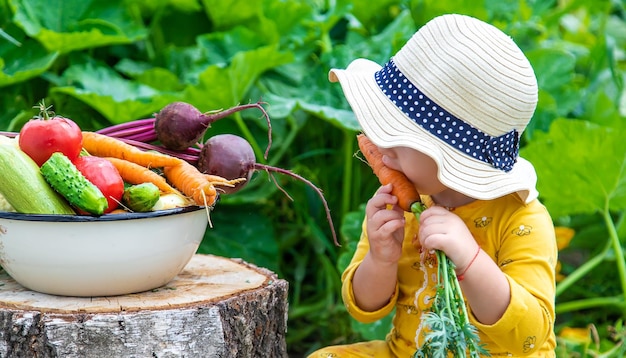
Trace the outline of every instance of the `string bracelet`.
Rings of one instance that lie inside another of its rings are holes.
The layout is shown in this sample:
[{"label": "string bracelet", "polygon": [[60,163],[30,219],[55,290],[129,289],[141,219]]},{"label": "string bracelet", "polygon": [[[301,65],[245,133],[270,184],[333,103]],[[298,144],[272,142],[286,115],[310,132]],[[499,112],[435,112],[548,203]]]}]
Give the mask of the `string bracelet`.
[{"label": "string bracelet", "polygon": [[478,248],[474,256],[470,262],[463,271],[463,272],[459,274],[456,276],[458,281],[460,282],[461,281],[464,279],[464,275],[475,261],[480,252],[481,248],[479,245]]}]

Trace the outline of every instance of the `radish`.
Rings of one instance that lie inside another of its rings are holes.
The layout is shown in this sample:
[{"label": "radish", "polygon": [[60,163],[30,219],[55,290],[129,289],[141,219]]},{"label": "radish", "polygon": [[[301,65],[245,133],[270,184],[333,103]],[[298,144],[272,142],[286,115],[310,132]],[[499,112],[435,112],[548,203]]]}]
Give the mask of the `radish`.
[{"label": "radish", "polygon": [[[242,189],[249,181],[255,171],[262,170],[271,173],[278,173],[287,175],[304,182],[316,192],[322,201],[324,206],[335,244],[339,245],[330,213],[330,210],[321,190],[308,180],[288,170],[263,164],[257,163],[253,150],[249,142],[245,139],[236,135],[230,134],[219,134],[209,138],[202,147],[200,154],[198,158],[197,166],[200,171],[207,174],[214,175],[230,180],[241,178],[246,178],[246,181],[240,183],[232,187],[224,187],[224,194],[232,194]],[[279,185],[279,189],[291,199],[291,198]]]},{"label": "radish", "polygon": [[154,127],[157,139],[167,148],[173,150],[184,150],[197,144],[204,135],[208,127],[214,122],[218,120],[240,111],[251,108],[257,108],[262,111],[267,121],[269,142],[265,155],[267,158],[267,153],[271,144],[271,126],[269,117],[260,102],[244,105],[240,105],[224,110],[214,111],[202,113],[195,107],[189,103],[181,102],[174,102],[164,107],[160,112],[155,115]]}]

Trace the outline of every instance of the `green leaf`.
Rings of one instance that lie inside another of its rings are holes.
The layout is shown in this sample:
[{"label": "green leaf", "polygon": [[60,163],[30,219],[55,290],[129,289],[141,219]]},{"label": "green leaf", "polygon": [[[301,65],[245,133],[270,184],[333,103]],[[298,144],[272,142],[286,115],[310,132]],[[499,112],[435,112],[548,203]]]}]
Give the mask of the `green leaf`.
[{"label": "green leaf", "polygon": [[341,236],[344,240],[342,249],[337,262],[337,268],[339,272],[343,272],[347,267],[353,256],[362,231],[362,226],[365,215],[365,205],[363,204],[359,206],[357,211],[347,213],[342,220],[340,230]]},{"label": "green leaf", "polygon": [[364,0],[352,2],[353,6],[351,12],[364,26],[365,28],[371,30],[369,31],[375,30],[390,23],[400,10],[402,1],[396,0],[380,0],[376,1]]},{"label": "green leaf", "polygon": [[262,1],[236,0],[201,0],[206,10],[209,17],[217,29],[223,29],[258,20],[262,13]]},{"label": "green leaf", "polygon": [[122,78],[117,72],[108,67],[92,63],[71,65],[61,76],[62,83],[74,84],[71,86],[61,86],[52,88],[50,93],[62,93],[73,97],[87,104],[99,112],[112,123],[121,123],[151,115],[178,98],[175,94],[167,93],[162,93],[151,87]]},{"label": "green leaf", "polygon": [[144,27],[131,17],[123,0],[98,1],[91,0],[8,0],[15,14],[14,22],[19,26],[30,36],[36,39],[49,51],[62,53],[114,44],[126,44],[145,38],[147,33]]},{"label": "green leaf", "polygon": [[231,62],[234,57],[240,52],[253,50],[273,43],[270,39],[259,37],[257,33],[252,30],[242,26],[238,26],[226,32],[212,33],[197,37],[197,41],[198,47],[204,52],[206,60],[213,64],[223,64]]},{"label": "green leaf", "polygon": [[[375,62],[382,63],[386,62],[413,33],[415,27],[408,12],[403,12],[381,33],[370,38],[365,38],[357,34],[352,34],[348,37],[346,44],[334,48],[332,52],[327,53],[322,57],[323,64],[312,65],[304,61],[286,66],[277,70],[281,79],[265,79],[263,83],[268,87],[272,94],[265,97],[272,99],[272,104],[277,103],[280,110],[303,110],[340,128],[352,131],[358,131],[360,127],[342,92],[339,83],[332,83],[328,80],[327,73],[330,68],[344,68],[353,60],[360,57],[368,58]],[[309,73],[321,75],[314,76]]]},{"label": "green leaf", "polygon": [[[198,85],[189,85],[184,92],[184,99],[202,111],[228,108],[239,103],[259,76],[265,71],[290,61],[291,57],[288,53],[280,53],[276,45],[271,45],[239,53],[234,56],[229,66],[217,65],[210,66],[200,74]],[[259,99],[249,99],[253,102]]]},{"label": "green leaf", "polygon": [[600,126],[586,121],[559,119],[554,121],[548,133],[537,134],[533,141],[521,149],[521,155],[531,161],[536,167],[538,178],[538,190],[543,201],[554,217],[577,214],[589,214],[603,211],[607,209],[617,211],[626,209],[626,142],[623,135],[623,129]]},{"label": "green leaf", "polygon": [[33,40],[27,39],[18,47],[12,43],[0,41],[0,87],[6,86],[25,81],[40,75],[50,68],[57,58],[59,54],[58,52],[47,52],[40,44]]},{"label": "green leaf", "polygon": [[121,73],[135,80],[140,83],[161,91],[168,91],[175,92],[184,90],[184,86],[176,75],[170,71],[166,69],[158,67],[153,67],[149,64],[136,62],[129,59],[123,59],[115,65],[115,69]]},{"label": "green leaf", "polygon": [[[485,19],[487,14],[487,6],[478,6],[476,1],[472,0],[459,0],[452,3],[446,1],[436,0],[422,0],[418,2],[419,5],[414,12],[420,23],[424,23],[433,18],[440,15],[452,12],[464,14],[482,19]],[[490,1],[490,5],[491,5],[496,1]],[[502,6],[501,1],[498,1],[499,5]]]},{"label": "green leaf", "polygon": [[274,28],[280,38],[280,41],[286,43],[289,47],[296,43],[301,43],[307,36],[306,27],[311,26],[312,18],[312,9],[308,2],[292,1],[266,1],[264,5],[264,16],[274,23]]},{"label": "green leaf", "polygon": [[556,118],[566,116],[573,111],[580,105],[582,94],[579,88],[579,85],[575,83],[575,71],[576,59],[569,50],[558,48],[540,48],[531,51],[527,51],[526,54],[536,73],[539,90],[539,97],[536,111],[532,120],[525,133],[526,139],[532,139],[535,130],[540,130],[547,131],[552,121]]},{"label": "green leaf", "polygon": [[542,48],[526,52],[526,55],[538,75],[538,87],[558,95],[557,91],[561,89],[565,86],[572,86],[572,82],[574,78],[574,72],[576,59],[571,53],[564,50],[551,48],[545,49]]}]

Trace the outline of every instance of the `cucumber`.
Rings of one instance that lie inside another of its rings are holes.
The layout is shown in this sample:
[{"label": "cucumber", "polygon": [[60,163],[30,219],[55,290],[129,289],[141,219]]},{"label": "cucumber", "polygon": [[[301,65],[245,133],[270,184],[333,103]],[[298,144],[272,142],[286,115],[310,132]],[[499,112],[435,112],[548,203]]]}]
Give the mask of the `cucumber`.
[{"label": "cucumber", "polygon": [[160,197],[160,189],[155,184],[148,182],[140,184],[132,185],[125,189],[122,198],[123,204],[131,210],[137,212],[146,212],[151,210],[153,206],[157,203]]},{"label": "cucumber", "polygon": [[51,156],[40,168],[41,173],[50,186],[67,200],[71,205],[80,210],[97,216],[102,215],[108,207],[108,203],[106,198],[101,191],[80,172],[67,156],[60,152],[55,152]]},{"label": "cucumber", "polygon": [[19,149],[16,145],[4,143],[0,145],[0,192],[16,212],[28,214],[68,214],[73,215],[75,212],[66,200],[53,190],[43,177],[37,164],[25,153]]}]

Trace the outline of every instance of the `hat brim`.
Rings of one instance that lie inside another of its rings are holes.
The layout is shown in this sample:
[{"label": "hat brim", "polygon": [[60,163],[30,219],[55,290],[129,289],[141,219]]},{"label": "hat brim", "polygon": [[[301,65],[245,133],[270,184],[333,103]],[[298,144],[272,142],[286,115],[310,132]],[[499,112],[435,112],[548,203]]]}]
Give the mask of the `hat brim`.
[{"label": "hat brim", "polygon": [[434,160],[439,168],[438,177],[441,183],[451,189],[480,200],[489,200],[516,192],[526,204],[536,198],[538,194],[535,188],[537,178],[533,165],[519,156],[512,170],[505,172],[473,158],[446,144],[425,130],[405,115],[399,108],[395,106],[381,90],[373,75],[383,67],[374,62],[366,59],[356,59],[345,69],[332,69],[329,74],[330,82],[339,82],[346,98],[352,109],[364,133],[375,145],[385,148],[401,146],[411,148],[426,154]]}]

